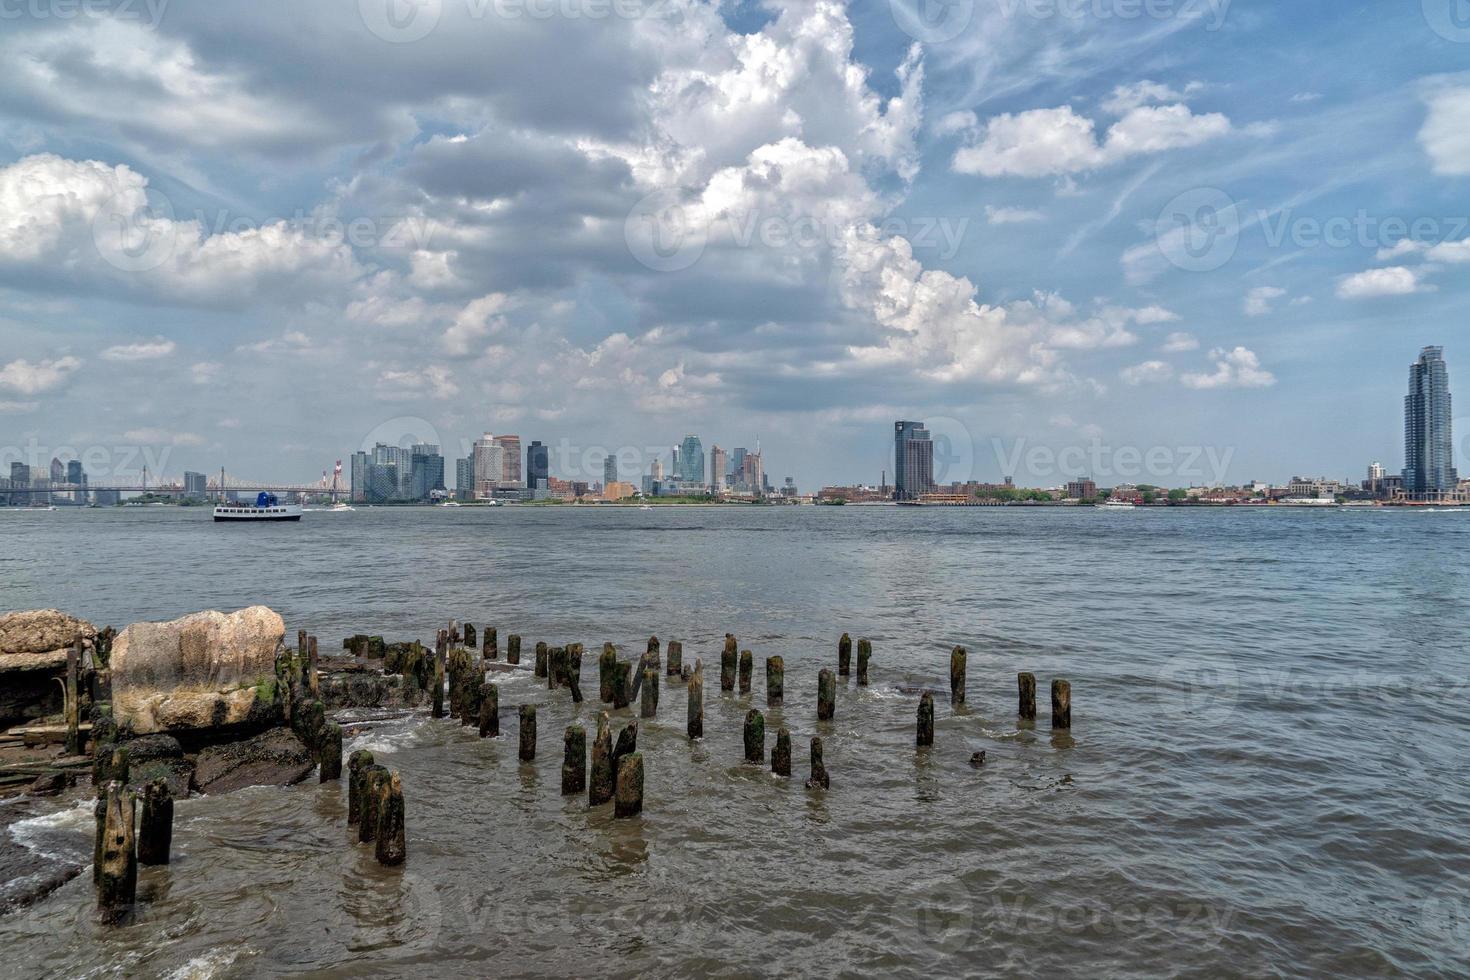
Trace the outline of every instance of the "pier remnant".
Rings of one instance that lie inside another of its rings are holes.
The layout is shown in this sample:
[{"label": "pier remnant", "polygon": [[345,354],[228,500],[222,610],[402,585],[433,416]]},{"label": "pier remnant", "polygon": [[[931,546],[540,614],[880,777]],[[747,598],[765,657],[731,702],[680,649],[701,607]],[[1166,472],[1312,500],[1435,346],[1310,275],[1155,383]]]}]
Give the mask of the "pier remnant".
[{"label": "pier remnant", "polygon": [[774,774],[787,777],[791,776],[791,745],[789,732],[787,728],[783,726],[778,729],[776,740],[771,756],[771,770]]},{"label": "pier remnant", "polygon": [[766,668],[767,700],[767,707],[782,706],[784,698],[784,659],[779,655],[766,658],[765,664]]},{"label": "pier remnant", "polygon": [[631,702],[630,664],[620,660],[614,662],[612,674],[612,703],[615,710],[628,707]]},{"label": "pier remnant", "polygon": [[1030,672],[1021,672],[1017,674],[1018,688],[1018,714],[1021,719],[1032,720],[1036,719],[1036,679],[1034,674]]},{"label": "pier remnant", "polygon": [[599,700],[603,703],[611,703],[614,699],[613,683],[617,659],[615,646],[610,642],[605,642],[598,660],[599,672]]},{"label": "pier remnant", "polygon": [[677,640],[672,640],[668,643],[667,654],[667,662],[666,675],[670,677],[680,676],[682,671],[682,642]]},{"label": "pier remnant", "polygon": [[866,686],[869,682],[868,672],[872,651],[872,645],[870,640],[862,637],[858,640],[857,653],[857,681],[859,685]]},{"label": "pier remnant", "polygon": [[586,730],[581,724],[574,724],[567,727],[564,734],[564,759],[561,772],[561,795],[579,794],[587,788],[587,761]]},{"label": "pier remnant", "polygon": [[483,632],[482,653],[482,660],[494,661],[499,659],[498,638],[496,626],[487,626]]},{"label": "pier remnant", "polygon": [[831,670],[824,668],[819,671],[818,700],[818,721],[831,721],[835,714],[835,678]]},{"label": "pier remnant", "polygon": [[721,656],[721,666],[720,683],[722,692],[730,691],[734,689],[738,655],[738,641],[732,634],[726,633]]},{"label": "pier remnant", "polygon": [[546,678],[548,675],[548,647],[545,641],[538,641],[535,646],[535,661],[534,676],[538,678]]},{"label": "pier remnant", "polygon": [[479,738],[500,737],[499,720],[498,687],[493,684],[486,684],[483,688],[480,702],[478,722],[479,728]]},{"label": "pier remnant", "polygon": [[830,788],[830,779],[824,764],[823,749],[823,742],[820,736],[813,736],[810,743],[810,776],[805,785],[809,789],[819,788],[824,790]]},{"label": "pier remnant", "polygon": [[359,827],[358,839],[359,843],[369,843],[374,841],[379,830],[380,816],[380,789],[383,782],[389,779],[389,771],[383,765],[374,763],[364,768],[360,776],[361,780]]},{"label": "pier remnant", "polygon": [[979,769],[983,767],[986,761],[986,751],[982,750],[973,753],[969,761],[969,765],[973,768]]},{"label": "pier remnant", "polygon": [[643,807],[644,783],[644,768],[642,754],[635,751],[623,757],[619,763],[617,774],[614,817],[619,818],[631,818],[640,814]]},{"label": "pier remnant", "polygon": [[519,665],[520,659],[521,637],[516,634],[510,634],[507,640],[507,663],[515,665]]},{"label": "pier remnant", "polygon": [[317,698],[320,694],[318,639],[315,635],[307,635],[306,685],[310,698]]},{"label": "pier remnant", "polygon": [[952,652],[950,663],[950,680],[951,704],[963,703],[965,699],[967,650],[962,646],[955,646]]},{"label": "pier remnant", "polygon": [[612,745],[609,714],[604,711],[599,714],[596,734],[592,750],[591,775],[589,786],[589,806],[602,805],[613,798],[615,787],[615,774],[612,764]]},{"label": "pier remnant", "polygon": [[618,772],[620,761],[627,755],[637,751],[638,723],[635,719],[629,722],[619,734],[611,756],[614,773]]},{"label": "pier remnant", "polygon": [[432,701],[432,717],[438,719],[444,717],[444,694],[446,661],[448,645],[448,631],[440,630],[436,639],[436,645],[434,661],[434,672],[433,689],[431,693]]},{"label": "pier remnant", "polygon": [[687,684],[687,734],[690,739],[703,738],[703,685],[702,660],[697,658]]},{"label": "pier remnant", "polygon": [[108,785],[97,881],[97,908],[103,921],[111,924],[120,922],[128,916],[135,902],[137,871],[137,858],[135,848],[135,795],[122,782],[114,781]]},{"label": "pier remnant", "polygon": [[361,818],[365,788],[365,771],[374,764],[373,754],[365,748],[353,751],[348,763],[348,825],[357,824]]},{"label": "pier remnant", "polygon": [[1070,709],[1071,705],[1069,681],[1062,679],[1053,679],[1051,686],[1052,714],[1051,729],[1070,729],[1071,725]]},{"label": "pier remnant", "polygon": [[464,648],[472,650],[477,646],[477,638],[476,629],[473,624],[466,622],[463,628]]},{"label": "pier remnant", "polygon": [[654,667],[646,667],[643,672],[641,707],[641,718],[651,719],[656,717],[659,698],[659,673]]},{"label": "pier remnant", "polygon": [[749,650],[742,650],[739,656],[739,693],[743,695],[750,694],[753,670],[753,653]]},{"label": "pier remnant", "polygon": [[646,655],[654,668],[657,669],[662,669],[661,647],[659,638],[655,635],[648,638],[646,649]]},{"label": "pier remnant", "polygon": [[65,751],[68,756],[81,755],[80,722],[80,703],[78,678],[83,648],[83,638],[77,635],[72,646],[67,651],[64,702],[66,729]]},{"label": "pier remnant", "polygon": [[319,742],[319,782],[340,780],[342,772],[343,730],[338,723],[328,723],[323,726]]},{"label": "pier remnant", "polygon": [[397,866],[404,863],[406,856],[406,831],[404,813],[404,803],[401,779],[397,772],[378,780],[378,801],[376,806],[378,823],[375,844],[375,857],[379,864],[386,866]]},{"label": "pier remnant", "polygon": [[169,864],[173,826],[174,800],[166,778],[160,777],[151,781],[144,787],[141,811],[141,824],[137,838],[137,861],[143,865],[164,865]]},{"label": "pier remnant", "polygon": [[849,676],[851,671],[852,641],[849,634],[843,633],[839,640],[838,651],[838,675],[845,677]]},{"label": "pier remnant", "polygon": [[519,709],[519,759],[523,762],[534,761],[536,748],[536,708],[532,705],[521,705]]},{"label": "pier remnant", "polygon": [[764,735],[764,716],[758,709],[752,708],[747,713],[743,727],[745,761],[759,764],[765,760]]},{"label": "pier remnant", "polygon": [[921,747],[932,746],[934,738],[934,702],[932,693],[926,691],[922,696],[919,703],[917,714],[917,725],[916,746]]}]

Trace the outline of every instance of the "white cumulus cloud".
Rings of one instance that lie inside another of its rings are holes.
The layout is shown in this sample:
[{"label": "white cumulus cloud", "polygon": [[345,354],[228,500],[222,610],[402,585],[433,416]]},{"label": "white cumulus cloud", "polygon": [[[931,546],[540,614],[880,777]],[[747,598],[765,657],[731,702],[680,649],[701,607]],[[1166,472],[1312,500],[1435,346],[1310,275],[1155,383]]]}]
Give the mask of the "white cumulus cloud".
[{"label": "white cumulus cloud", "polygon": [[1181,376],[1181,382],[1187,387],[1201,390],[1231,388],[1260,388],[1272,386],[1277,382],[1272,373],[1261,368],[1258,356],[1252,351],[1242,346],[1238,346],[1231,350],[1220,348],[1211,350],[1209,356],[1215,365],[1212,373],[1187,373]]}]

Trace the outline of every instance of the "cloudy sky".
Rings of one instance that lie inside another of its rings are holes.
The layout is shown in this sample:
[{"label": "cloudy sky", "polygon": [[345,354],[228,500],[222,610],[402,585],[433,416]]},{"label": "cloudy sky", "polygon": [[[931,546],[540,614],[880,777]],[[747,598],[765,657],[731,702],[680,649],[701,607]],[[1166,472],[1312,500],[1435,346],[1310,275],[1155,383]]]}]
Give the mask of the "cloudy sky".
[{"label": "cloudy sky", "polygon": [[640,465],[690,431],[725,447],[762,445],[772,479],[793,475],[802,487],[879,479],[895,417],[927,419],[942,441],[940,476],[1047,484],[1083,471],[1174,484],[1358,473],[1373,459],[1401,466],[1403,384],[1420,345],[1438,342],[1470,399],[1470,23],[1461,0],[917,0],[709,4],[684,0],[125,0],[19,0],[0,9],[0,453],[42,458],[91,451],[95,469],[123,469],[150,455],[169,473],[226,466],[243,477],[306,480],[372,441],[435,440],[456,456],[484,430],[550,443],[561,476],[600,478],[604,450]]}]

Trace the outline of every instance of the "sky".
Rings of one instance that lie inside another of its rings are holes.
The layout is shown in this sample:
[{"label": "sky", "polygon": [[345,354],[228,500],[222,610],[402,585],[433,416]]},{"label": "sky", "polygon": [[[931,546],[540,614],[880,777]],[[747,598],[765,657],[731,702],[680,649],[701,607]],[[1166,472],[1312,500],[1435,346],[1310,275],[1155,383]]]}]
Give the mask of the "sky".
[{"label": "sky", "polygon": [[[1402,466],[1402,403],[1408,367],[1424,344],[1443,344],[1453,387],[1470,369],[1470,6],[1463,0],[913,0],[712,4],[688,0],[2,0],[0,21],[0,457],[35,463],[80,457],[93,477],[228,470],[241,478],[304,482],[372,443],[437,442],[452,459],[485,431],[548,443],[556,476],[599,481],[607,452],[638,473],[690,432],[709,446],[761,448],[773,483],[792,475],[802,489],[891,478],[893,420],[925,419],[938,441],[936,478],[1053,486],[1072,476],[1178,486],[1314,475],[1361,477],[1370,461]],[[1470,449],[1470,418],[1456,422],[1459,455]]]}]

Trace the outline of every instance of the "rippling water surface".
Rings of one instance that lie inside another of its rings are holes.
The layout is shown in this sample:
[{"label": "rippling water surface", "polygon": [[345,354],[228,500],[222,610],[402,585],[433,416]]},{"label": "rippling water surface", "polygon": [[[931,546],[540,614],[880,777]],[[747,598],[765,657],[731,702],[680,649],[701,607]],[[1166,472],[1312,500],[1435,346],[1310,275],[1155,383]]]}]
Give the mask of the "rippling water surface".
[{"label": "rippling water surface", "polygon": [[[501,705],[538,704],[541,742],[535,764],[518,763],[511,713],[498,741],[420,715],[371,726],[353,738],[404,777],[410,858],[404,870],[384,870],[348,839],[343,785],[262,788],[178,803],[173,865],[141,872],[139,921],[111,931],[91,922],[90,875],[81,875],[37,906],[0,921],[7,976],[713,975],[781,974],[990,975],[1463,975],[1470,970],[1470,738],[1466,730],[1470,624],[1470,513],[846,508],[516,509],[311,512],[299,526],[215,527],[204,510],[161,508],[0,514],[0,608],[61,607],[103,625],[266,603],[328,643],[359,630],[426,639],[451,616],[555,643],[613,641],[634,657],[652,632],[707,663],[705,740],[685,739],[683,686],[664,687],[658,720],[640,726],[648,782],[643,818],[623,822],[558,793],[562,728],[578,718],[593,731],[598,705],[549,694],[525,675],[502,680]],[[741,765],[741,722],[749,706],[764,707],[763,656],[786,659],[786,707],[767,712],[768,747],[781,724],[793,734],[793,780]],[[816,677],[843,631],[873,639],[872,687],[840,686],[835,721],[815,722]],[[934,750],[914,750],[915,699],[898,685],[946,685],[949,648],[969,647],[969,703],[954,710],[940,697]],[[66,857],[90,852],[88,812],[63,811],[10,826],[24,846]],[[754,696],[720,696],[719,642],[728,630],[757,656]],[[1071,735],[1050,733],[1046,687],[1053,676],[1072,681]],[[1036,672],[1041,714],[1034,727],[1015,718],[1015,673]],[[825,737],[831,791],[804,789],[810,735]],[[597,690],[590,655],[583,688]]]}]

